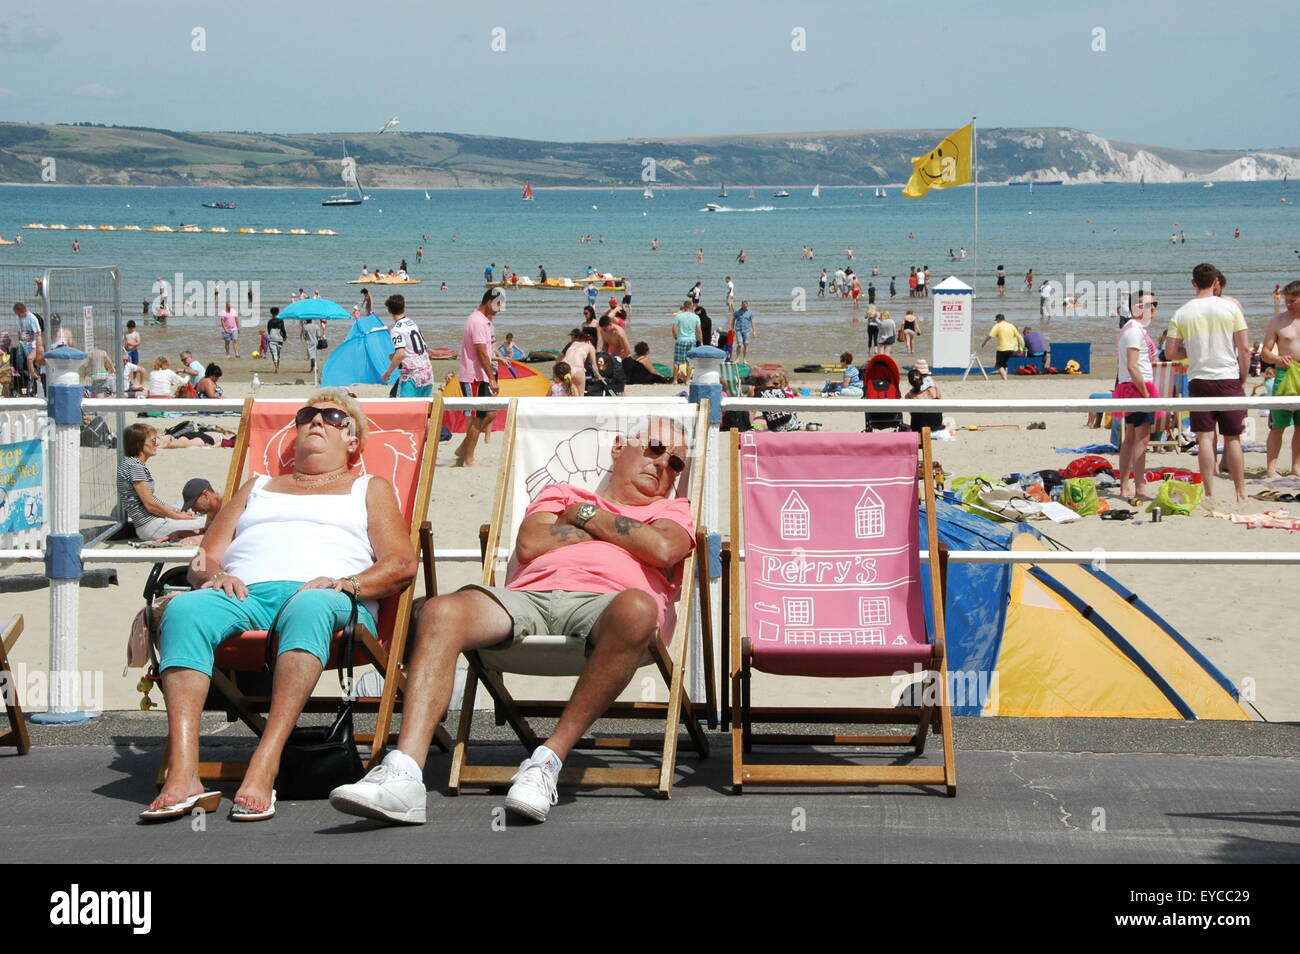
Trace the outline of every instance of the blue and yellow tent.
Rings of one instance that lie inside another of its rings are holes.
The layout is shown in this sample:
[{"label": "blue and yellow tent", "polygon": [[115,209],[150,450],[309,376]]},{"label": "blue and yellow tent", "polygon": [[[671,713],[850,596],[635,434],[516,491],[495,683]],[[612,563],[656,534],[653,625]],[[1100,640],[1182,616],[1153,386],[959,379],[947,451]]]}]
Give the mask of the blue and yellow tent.
[{"label": "blue and yellow tent", "polygon": [[[1110,575],[1088,565],[982,564],[949,564],[946,609],[947,652],[956,715],[988,715],[1250,720],[1239,703],[1237,689],[1213,664],[1149,606]],[[953,550],[1046,550],[1037,533],[1027,525],[997,524],[939,500],[938,536]]]}]

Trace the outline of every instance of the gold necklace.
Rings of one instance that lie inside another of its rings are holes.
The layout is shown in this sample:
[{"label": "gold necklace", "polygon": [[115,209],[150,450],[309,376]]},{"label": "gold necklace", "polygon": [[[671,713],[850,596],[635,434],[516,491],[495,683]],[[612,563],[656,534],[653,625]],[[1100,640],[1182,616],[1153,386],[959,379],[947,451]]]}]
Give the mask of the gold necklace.
[{"label": "gold necklace", "polygon": [[292,479],[301,487],[319,487],[332,482],[349,473],[349,468],[345,468],[322,475],[304,475],[295,471],[291,473]]}]

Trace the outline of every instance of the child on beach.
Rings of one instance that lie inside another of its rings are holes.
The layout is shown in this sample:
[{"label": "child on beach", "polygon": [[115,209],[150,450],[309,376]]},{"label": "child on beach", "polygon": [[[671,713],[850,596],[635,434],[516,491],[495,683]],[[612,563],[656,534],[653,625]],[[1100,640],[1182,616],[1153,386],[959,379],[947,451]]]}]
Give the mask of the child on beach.
[{"label": "child on beach", "polygon": [[569,364],[563,361],[557,361],[553,369],[553,382],[549,394],[554,397],[561,397],[565,396],[576,397],[581,396],[578,383],[574,378]]}]

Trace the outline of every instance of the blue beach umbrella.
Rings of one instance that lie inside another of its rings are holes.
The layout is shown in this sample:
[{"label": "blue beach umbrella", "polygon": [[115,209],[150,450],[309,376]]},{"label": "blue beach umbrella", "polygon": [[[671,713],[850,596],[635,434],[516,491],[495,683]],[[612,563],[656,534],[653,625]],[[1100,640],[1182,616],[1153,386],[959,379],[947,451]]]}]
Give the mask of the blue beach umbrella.
[{"label": "blue beach umbrella", "polygon": [[280,319],[307,320],[332,320],[349,319],[352,313],[337,303],[330,300],[313,298],[300,300],[291,304],[279,312]]}]

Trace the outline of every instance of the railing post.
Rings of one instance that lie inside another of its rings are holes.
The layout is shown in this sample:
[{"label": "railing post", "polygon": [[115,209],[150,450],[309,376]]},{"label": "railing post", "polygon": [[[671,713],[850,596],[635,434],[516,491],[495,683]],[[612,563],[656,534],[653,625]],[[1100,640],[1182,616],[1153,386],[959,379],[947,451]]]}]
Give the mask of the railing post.
[{"label": "railing post", "polygon": [[82,388],[78,369],[88,356],[78,349],[61,347],[45,353],[48,386],[48,413],[54,427],[48,466],[52,499],[48,514],[45,566],[50,588],[49,681],[48,711],[31,716],[33,723],[70,724],[89,721],[91,716],[77,708],[80,701],[78,616],[82,541],[79,525],[80,505],[80,436],[82,420]]},{"label": "railing post", "polygon": [[[708,552],[696,558],[708,561],[710,599],[713,607],[711,633],[700,633],[701,617],[697,612],[695,626],[699,636],[710,641],[714,648],[713,659],[719,660],[720,618],[726,608],[720,606],[721,542],[719,519],[718,449],[722,411],[722,394],[720,367],[726,356],[720,349],[705,345],[690,350],[687,355],[694,370],[688,390],[688,400],[692,403],[709,400],[709,437],[704,464],[705,470],[703,496],[701,511],[703,521],[708,531]],[[690,671],[693,675],[691,682],[692,700],[702,702],[705,698],[703,683],[703,660],[692,655]]]}]

